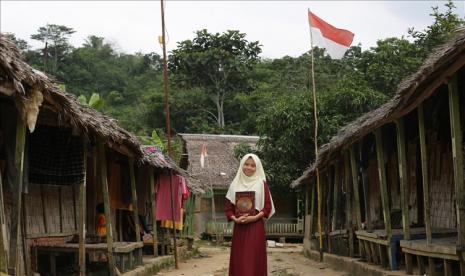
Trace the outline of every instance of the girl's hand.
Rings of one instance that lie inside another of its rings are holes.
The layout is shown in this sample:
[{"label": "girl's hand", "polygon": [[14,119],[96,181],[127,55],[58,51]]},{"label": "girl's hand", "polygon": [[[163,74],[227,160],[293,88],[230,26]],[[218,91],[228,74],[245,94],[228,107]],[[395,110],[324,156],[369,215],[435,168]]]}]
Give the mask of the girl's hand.
[{"label": "girl's hand", "polygon": [[244,224],[244,222],[248,216],[249,215],[245,215],[241,216],[239,218],[235,218],[234,216],[234,219],[235,223],[240,224]]},{"label": "girl's hand", "polygon": [[244,216],[244,218],[243,218],[241,223],[243,224],[247,224],[253,222],[254,222],[258,219],[257,218],[256,216]]}]

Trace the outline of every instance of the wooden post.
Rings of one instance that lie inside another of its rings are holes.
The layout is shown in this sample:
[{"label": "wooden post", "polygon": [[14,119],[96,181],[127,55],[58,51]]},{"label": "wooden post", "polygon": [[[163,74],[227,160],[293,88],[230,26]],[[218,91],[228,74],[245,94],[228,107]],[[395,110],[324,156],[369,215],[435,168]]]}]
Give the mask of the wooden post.
[{"label": "wooden post", "polygon": [[[408,207],[409,199],[409,186],[407,174],[407,168],[405,140],[405,130],[404,121],[403,117],[397,120],[396,119],[397,137],[398,162],[399,170],[399,179],[400,183],[401,203],[402,212],[403,230],[403,240],[410,240],[410,229],[409,206]],[[412,272],[412,255],[405,252],[406,273],[411,274]]]},{"label": "wooden post", "polygon": [[460,98],[457,85],[457,76],[455,73],[448,82],[449,98],[450,122],[451,126],[452,150],[453,158],[454,178],[456,197],[457,224],[458,240],[458,246],[462,248],[465,246],[465,195],[464,176],[463,157],[462,136],[462,132],[460,118]]},{"label": "wooden post", "polygon": [[115,262],[113,252],[113,238],[111,216],[110,202],[108,189],[107,174],[107,168],[105,148],[103,141],[99,140],[98,144],[98,148],[100,164],[100,169],[101,167],[100,173],[102,188],[104,204],[105,214],[107,247],[107,253],[109,272],[110,276],[115,275]]},{"label": "wooden post", "polygon": [[315,206],[315,192],[316,188],[315,183],[310,183],[312,191],[311,196],[310,216],[310,226],[309,233],[310,237],[309,238],[311,244],[313,237],[314,234],[313,231],[314,222]]},{"label": "wooden post", "polygon": [[349,239],[348,237],[349,247],[349,256],[352,257],[354,256],[354,243],[353,238],[354,232],[353,234],[352,213],[352,190],[350,182],[350,161],[349,152],[345,150],[344,155],[344,182],[346,186],[346,224],[347,222],[346,227],[348,230]]},{"label": "wooden post", "polygon": [[129,158],[129,167],[131,188],[132,196],[132,200],[134,219],[136,239],[137,242],[141,241],[140,230],[139,217],[138,210],[137,195],[135,179],[134,166],[134,160],[133,158]]},{"label": "wooden post", "polygon": [[337,162],[334,167],[335,171],[334,176],[334,188],[333,201],[332,220],[331,231],[335,231],[337,227],[337,217],[338,211],[337,213],[338,201],[338,195],[340,188],[340,171],[339,162]]},{"label": "wooden post", "polygon": [[330,176],[331,167],[328,167],[328,169],[324,171],[324,177],[322,178],[324,182],[322,182],[323,200],[325,207],[325,214],[324,219],[325,217],[324,226],[324,237],[326,237],[326,245],[328,253],[332,253],[332,246],[330,237],[331,225],[331,217],[330,219],[331,211],[330,213],[331,205],[330,203],[332,191],[331,174]]},{"label": "wooden post", "polygon": [[152,229],[153,235],[152,233],[153,248],[154,254],[153,252],[154,257],[158,257],[158,241],[156,215],[156,202],[155,185],[156,185],[154,177],[154,171],[151,167],[149,170],[150,178],[150,195],[152,210],[151,214],[152,216]]},{"label": "wooden post", "polygon": [[86,253],[85,249],[86,231],[86,194],[87,160],[87,142],[85,136],[83,139],[83,170],[84,175],[82,183],[81,183],[79,191],[79,211],[80,215],[79,222],[79,274],[82,276],[86,275]]},{"label": "wooden post", "polygon": [[430,218],[429,190],[428,169],[426,143],[425,126],[424,117],[423,104],[418,106],[419,133],[420,145],[421,157],[422,177],[423,189],[424,211],[424,221],[426,230],[426,234],[427,244],[431,244],[432,240],[432,232]]},{"label": "wooden post", "polygon": [[355,155],[355,154],[354,146],[350,147],[350,153],[352,180],[353,188],[353,192],[355,203],[354,209],[356,217],[357,228],[360,230],[362,229],[361,223],[362,223],[360,207],[359,191],[357,167]]},{"label": "wooden post", "polygon": [[409,201],[409,186],[407,174],[406,148],[405,145],[405,135],[404,120],[405,119],[401,118],[396,121],[397,133],[398,164],[399,168],[399,177],[400,185],[401,201],[402,215],[404,240],[410,240],[410,228],[409,207],[408,205]]},{"label": "wooden post", "polygon": [[309,205],[310,195],[310,185],[305,185],[305,195],[304,210],[303,215],[304,217],[309,214],[309,208],[308,210]]},{"label": "wooden post", "polygon": [[6,223],[6,218],[4,209],[3,190],[2,174],[0,169],[0,274],[3,274],[2,273],[6,275],[8,274],[8,246],[7,242]]},{"label": "wooden post", "polygon": [[[391,224],[390,211],[387,182],[386,177],[384,162],[384,152],[382,136],[382,132],[381,128],[375,129],[376,148],[378,168],[379,184],[380,184],[381,198],[383,209],[383,214],[385,227],[388,243],[390,243],[391,239]],[[391,251],[388,244],[388,252],[392,271],[395,269],[393,264],[395,263],[394,259],[397,256],[392,256]]]},{"label": "wooden post", "polygon": [[17,175],[14,176],[13,191],[13,206],[11,212],[9,255],[9,270],[18,276],[19,271],[17,269],[19,264],[18,255],[18,250],[20,242],[20,231],[22,207],[23,174],[25,144],[26,126],[18,113],[16,123],[16,136],[14,165],[17,170]]}]

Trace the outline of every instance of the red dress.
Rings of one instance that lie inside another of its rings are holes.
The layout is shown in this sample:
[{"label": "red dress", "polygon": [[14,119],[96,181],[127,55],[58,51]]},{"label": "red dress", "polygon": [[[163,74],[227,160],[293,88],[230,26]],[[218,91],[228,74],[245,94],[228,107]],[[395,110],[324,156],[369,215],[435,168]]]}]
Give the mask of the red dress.
[{"label": "red dress", "polygon": [[[265,229],[263,219],[258,220],[258,221],[246,224],[235,224],[233,231],[231,251],[230,255],[229,276],[267,276],[267,265],[266,244]],[[267,218],[272,210],[269,189],[266,181],[264,184],[265,199],[264,208],[261,210],[264,214]],[[230,221],[235,212],[235,205],[230,202],[228,198],[225,201],[225,213],[228,221]],[[256,209],[256,214],[260,213]]]}]

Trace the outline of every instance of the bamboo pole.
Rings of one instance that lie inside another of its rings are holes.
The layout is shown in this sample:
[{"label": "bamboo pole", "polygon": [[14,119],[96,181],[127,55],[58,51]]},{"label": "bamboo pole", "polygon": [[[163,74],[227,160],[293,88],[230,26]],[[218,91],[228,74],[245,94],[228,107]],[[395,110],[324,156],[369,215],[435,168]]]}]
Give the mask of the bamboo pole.
[{"label": "bamboo pole", "polygon": [[14,182],[15,182],[12,186],[17,188],[13,190],[13,206],[11,211],[10,238],[10,247],[8,256],[9,258],[9,270],[14,272],[14,274],[18,274],[19,270],[18,249],[20,245],[20,232],[22,208],[23,173],[24,163],[25,146],[26,126],[20,115],[18,113],[16,121],[16,132],[15,155],[14,165],[17,170],[17,175],[15,175]]},{"label": "bamboo pole", "polygon": [[352,190],[350,182],[350,160],[349,153],[346,149],[346,151],[344,151],[344,181],[346,188],[347,193],[346,194],[346,220],[349,238],[348,237],[349,247],[349,256],[352,257],[354,256],[353,226],[352,219]]},{"label": "bamboo pole", "polygon": [[354,206],[355,213],[357,226],[357,229],[360,230],[362,229],[362,223],[360,207],[359,191],[358,178],[357,166],[354,149],[355,145],[353,145],[350,149],[351,172],[352,176],[353,191],[354,201],[355,201]]},{"label": "bamboo pole", "polygon": [[315,212],[315,193],[316,187],[313,182],[313,185],[310,186],[312,190],[311,193],[311,199],[310,216],[310,227],[309,232],[310,237],[309,238],[310,242],[312,241],[313,237],[314,216]]},{"label": "bamboo pole", "polygon": [[405,144],[405,133],[404,120],[405,119],[401,118],[396,121],[397,135],[398,162],[401,199],[402,216],[404,237],[405,240],[410,240],[410,223],[408,203],[409,203],[409,195],[407,171],[406,149]]},{"label": "bamboo pole", "polygon": [[337,162],[334,167],[335,167],[334,185],[333,204],[333,209],[331,231],[335,231],[337,227],[338,203],[338,197],[340,186],[340,171],[339,162]]},{"label": "bamboo pole", "polygon": [[388,244],[388,254],[390,265],[391,270],[396,270],[396,256],[392,254],[393,252],[391,245],[392,230],[391,226],[390,205],[388,193],[388,188],[387,184],[385,168],[384,163],[384,151],[382,135],[382,130],[383,129],[379,128],[374,131],[376,142],[376,151],[377,157],[379,182],[381,194],[381,199],[382,203],[383,211],[384,226],[387,238]]},{"label": "bamboo pole", "polygon": [[2,173],[0,169],[0,273],[8,274],[8,245],[7,241],[6,224],[6,218],[4,208],[3,186],[2,179]]},{"label": "bamboo pole", "polygon": [[[163,59],[163,78],[165,99],[166,125],[167,133],[168,153],[169,157],[172,157],[171,138],[170,116],[169,99],[169,83],[167,65],[166,42],[166,34],[164,11],[164,0],[160,0],[161,8],[162,32],[162,37]],[[172,226],[173,244],[174,248],[173,251],[175,262],[175,268],[179,270],[178,261],[177,249],[176,226],[174,203],[173,186],[172,179],[173,173],[170,169],[170,178],[169,182],[170,188],[170,195],[172,219]]]},{"label": "bamboo pole", "polygon": [[102,188],[104,204],[105,214],[106,231],[107,247],[107,253],[109,272],[110,276],[115,275],[115,262],[113,252],[113,233],[110,204],[109,194],[108,190],[107,173],[107,164],[105,150],[105,146],[101,139],[98,143],[98,149],[100,162],[100,166],[101,170],[100,172]]},{"label": "bamboo pole", "polygon": [[132,203],[134,220],[135,228],[136,242],[137,242],[141,241],[140,228],[138,210],[137,193],[135,180],[134,165],[134,159],[130,158],[129,161],[130,182],[131,187]]},{"label": "bamboo pole", "polygon": [[[318,161],[318,124],[316,94],[316,90],[314,68],[314,61],[313,40],[313,36],[310,28],[309,27],[311,42],[311,72],[312,86],[313,104],[314,126],[314,143],[315,161],[315,165]],[[323,259],[323,240],[322,236],[321,215],[321,197],[320,190],[321,192],[319,169],[316,165],[316,178],[318,203],[318,229],[319,233],[320,255],[320,261],[324,260]],[[310,10],[307,11],[310,12]]]},{"label": "bamboo pole", "polygon": [[424,220],[426,231],[427,244],[431,244],[432,240],[432,233],[430,217],[429,189],[428,169],[426,143],[425,125],[424,118],[423,104],[418,106],[419,133],[420,143],[421,158],[422,176],[423,189],[424,211]]},{"label": "bamboo pole", "polygon": [[379,127],[375,132],[376,145],[376,149],[378,168],[378,172],[379,180],[383,210],[383,215],[385,227],[386,234],[389,241],[391,237],[391,222],[389,201],[387,184],[385,168],[384,163],[384,152],[382,135],[382,131]]},{"label": "bamboo pole", "polygon": [[79,211],[80,215],[79,222],[79,274],[82,276],[86,275],[86,265],[85,260],[86,252],[85,248],[86,232],[86,190],[87,165],[87,142],[84,137],[83,142],[83,159],[84,163],[83,172],[84,173],[83,180],[80,186],[79,191]]},{"label": "bamboo pole", "polygon": [[150,194],[152,210],[151,214],[152,216],[152,233],[153,231],[152,237],[154,257],[158,257],[158,236],[156,216],[156,200],[155,185],[156,185],[154,177],[154,171],[151,167],[149,171],[150,175]]},{"label": "bamboo pole", "polygon": [[460,118],[460,101],[456,74],[454,74],[448,82],[449,100],[450,121],[451,127],[452,150],[453,156],[454,180],[455,185],[456,199],[457,222],[458,242],[458,246],[461,247],[465,246],[465,194],[463,162],[462,132]]}]

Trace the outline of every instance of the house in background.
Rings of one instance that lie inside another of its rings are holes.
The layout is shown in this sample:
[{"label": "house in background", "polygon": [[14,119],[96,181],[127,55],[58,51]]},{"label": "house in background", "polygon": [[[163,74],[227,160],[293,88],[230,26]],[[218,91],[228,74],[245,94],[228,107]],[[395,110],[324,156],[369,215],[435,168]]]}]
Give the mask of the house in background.
[{"label": "house in background", "polygon": [[[202,195],[197,197],[195,201],[194,226],[194,235],[198,237],[205,233],[211,236],[216,236],[227,237],[232,235],[232,224],[227,223],[224,213],[224,204],[225,196],[230,184],[235,176],[240,161],[235,157],[234,151],[236,146],[241,145],[248,145],[254,150],[259,139],[258,136],[224,135],[202,134],[181,134],[183,141],[183,157],[181,161],[181,167],[187,170],[190,175],[197,180],[206,192]],[[276,212],[272,219],[267,222],[267,237],[292,237],[303,238],[303,232],[302,220],[296,219],[297,209],[297,202],[295,194],[283,196],[273,195]]]}]

